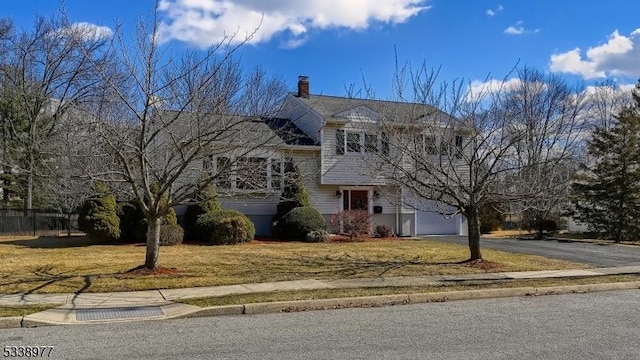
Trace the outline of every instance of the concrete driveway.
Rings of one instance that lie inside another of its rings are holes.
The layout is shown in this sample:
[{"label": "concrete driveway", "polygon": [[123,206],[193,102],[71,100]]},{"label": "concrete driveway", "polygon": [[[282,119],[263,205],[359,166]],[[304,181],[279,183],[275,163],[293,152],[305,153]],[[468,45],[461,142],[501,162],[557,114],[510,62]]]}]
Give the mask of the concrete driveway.
[{"label": "concrete driveway", "polygon": [[[630,265],[640,265],[640,246],[619,245],[611,244],[598,244],[567,240],[544,240],[510,239],[481,238],[481,248],[500,250],[509,252],[529,254],[590,264],[601,267],[625,266]],[[467,245],[468,241],[466,236],[427,236],[426,238],[430,240]]]}]

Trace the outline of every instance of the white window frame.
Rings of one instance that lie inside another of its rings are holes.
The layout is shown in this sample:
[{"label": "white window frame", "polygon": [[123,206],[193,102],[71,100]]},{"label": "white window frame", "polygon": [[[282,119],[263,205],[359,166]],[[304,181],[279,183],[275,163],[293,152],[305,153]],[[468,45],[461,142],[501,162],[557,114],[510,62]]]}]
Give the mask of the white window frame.
[{"label": "white window frame", "polygon": [[[350,156],[371,153],[383,152],[383,154],[389,150],[385,151],[385,137],[384,132],[372,132],[343,129],[337,129],[336,142],[341,136],[343,143],[341,147],[339,143],[336,143],[336,156]],[[349,138],[351,136],[358,135],[358,151],[351,150],[349,146]],[[367,137],[375,137],[376,141],[375,147],[375,151],[370,151],[367,145]],[[388,136],[386,136],[387,148],[389,143]],[[342,136],[338,135],[341,131]]]},{"label": "white window frame", "polygon": [[[225,187],[216,189],[222,191],[245,192],[274,192],[281,191],[284,186],[284,178],[285,160],[283,157],[267,156],[256,154],[244,154],[241,156],[223,155],[210,157],[212,166],[204,171],[211,171],[212,174],[218,174],[218,159],[223,158],[227,158],[231,163],[231,167],[229,171],[229,181],[230,187]],[[248,159],[255,158],[264,159],[266,168],[266,179],[264,188],[254,189],[244,189],[238,188],[238,161],[243,158]],[[279,186],[274,186],[274,180],[273,175],[274,167],[274,163],[278,164],[279,170]]]}]

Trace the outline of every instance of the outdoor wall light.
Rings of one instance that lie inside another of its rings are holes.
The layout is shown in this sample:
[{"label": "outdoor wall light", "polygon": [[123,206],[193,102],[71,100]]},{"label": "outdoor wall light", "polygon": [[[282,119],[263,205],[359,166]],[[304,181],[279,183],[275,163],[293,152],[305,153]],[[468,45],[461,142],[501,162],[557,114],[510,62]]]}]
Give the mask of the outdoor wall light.
[{"label": "outdoor wall light", "polygon": [[336,190],[336,197],[338,197],[338,198],[342,196],[342,194],[340,190]]},{"label": "outdoor wall light", "polygon": [[378,191],[374,191],[373,195],[374,199],[375,197],[376,199],[380,197],[380,193]]}]

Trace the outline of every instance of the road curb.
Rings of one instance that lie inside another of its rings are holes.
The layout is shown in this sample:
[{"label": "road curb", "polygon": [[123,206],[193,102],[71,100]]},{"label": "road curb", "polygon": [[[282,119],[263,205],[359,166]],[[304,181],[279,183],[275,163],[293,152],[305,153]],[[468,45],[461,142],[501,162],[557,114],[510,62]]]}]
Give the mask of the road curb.
[{"label": "road curb", "polygon": [[[575,285],[543,287],[501,288],[491,289],[451,291],[431,293],[399,294],[359,297],[286,301],[217,306],[200,308],[186,313],[182,312],[165,319],[174,319],[234,315],[248,315],[319,310],[324,310],[348,308],[376,307],[437,302],[508,297],[556,295],[605,291],[640,289],[640,281],[627,282]],[[38,321],[28,315],[19,317],[8,317],[0,318],[0,329],[62,325],[62,323]]]},{"label": "road curb", "polygon": [[191,313],[176,317],[177,318],[207,317],[212,316],[237,315],[244,314],[244,305],[227,305],[223,306],[205,307]]},{"label": "road curb", "polygon": [[[375,296],[344,298],[304,300],[255,303],[240,305],[207,307],[197,312],[191,314],[187,317],[199,317],[223,315],[254,314],[259,314],[321,310],[364,307],[377,307],[393,305],[399,305],[479,299],[507,297],[554,295],[606,291],[640,289],[640,281],[630,282],[594,284],[545,287],[500,288],[496,289],[452,291],[433,293],[401,294]],[[239,308],[244,308],[243,312],[239,314]]]},{"label": "road curb", "polygon": [[344,308],[358,307],[379,306],[405,304],[409,303],[409,298],[407,294],[395,294],[389,295],[345,298],[325,299],[272,302],[244,304],[245,309],[244,314],[258,314],[282,312],[292,312],[312,310],[318,310]]},{"label": "road curb", "polygon": [[0,317],[0,329],[4,329],[17,328],[21,327],[22,322],[23,318],[22,316],[18,316],[16,317]]}]

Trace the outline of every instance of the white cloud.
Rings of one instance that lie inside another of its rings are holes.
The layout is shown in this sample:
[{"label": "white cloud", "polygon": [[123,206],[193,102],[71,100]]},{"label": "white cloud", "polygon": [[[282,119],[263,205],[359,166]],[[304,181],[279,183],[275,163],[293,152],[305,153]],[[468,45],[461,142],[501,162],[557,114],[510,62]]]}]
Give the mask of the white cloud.
[{"label": "white cloud", "polygon": [[81,22],[77,23],[74,23],[67,27],[58,30],[61,32],[61,33],[74,36],[78,36],[91,41],[96,41],[100,40],[107,39],[113,36],[113,31],[108,27],[85,22]]},{"label": "white cloud", "polygon": [[515,26],[510,26],[504,30],[504,33],[511,35],[521,35],[531,33],[537,33],[541,30],[540,29],[536,29],[532,30],[526,29],[523,25],[523,21],[518,21]]},{"label": "white cloud", "polygon": [[465,97],[467,101],[473,101],[486,98],[488,96],[504,91],[514,90],[515,89],[522,85],[522,81],[518,78],[512,78],[507,80],[497,80],[493,79],[486,81],[475,80],[471,82]]},{"label": "white cloud", "polygon": [[493,17],[495,16],[499,13],[503,11],[504,9],[502,5],[500,5],[495,9],[488,9],[487,8],[486,13],[489,17]]},{"label": "white cloud", "polygon": [[504,32],[507,34],[516,35],[520,35],[525,33],[525,31],[523,27],[521,26],[509,26]]},{"label": "white cloud", "polygon": [[580,47],[563,53],[551,55],[550,69],[554,71],[579,75],[586,79],[603,78],[611,75],[615,76],[620,75],[624,76],[637,77],[640,71],[640,30],[639,28],[627,36],[622,35],[616,30],[610,35],[607,42],[601,45],[589,48],[585,53],[586,57],[583,58]]},{"label": "white cloud", "polygon": [[426,5],[427,0],[351,0],[347,1],[341,0],[215,0],[160,0],[159,9],[165,18],[159,27],[161,41],[177,40],[187,42],[200,47],[206,47],[224,40],[236,34],[235,42],[241,41],[247,36],[253,34],[249,42],[254,44],[269,41],[275,34],[284,33],[292,37],[284,45],[300,45],[305,34],[314,29],[344,28],[358,30],[364,30],[374,22],[398,24],[406,21],[411,17],[431,7]]}]

